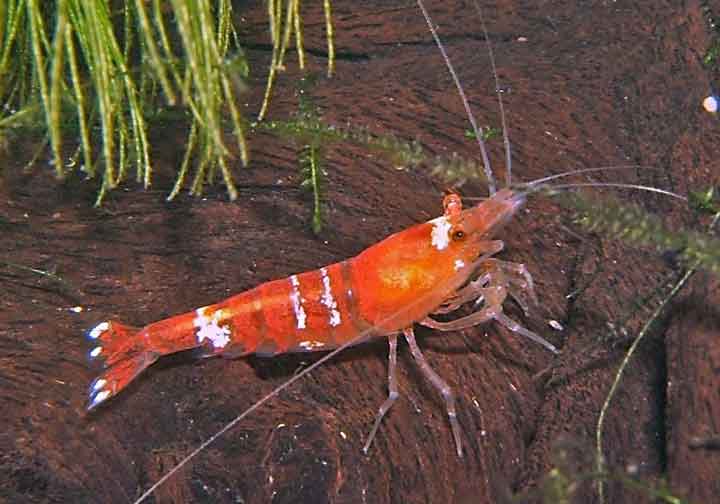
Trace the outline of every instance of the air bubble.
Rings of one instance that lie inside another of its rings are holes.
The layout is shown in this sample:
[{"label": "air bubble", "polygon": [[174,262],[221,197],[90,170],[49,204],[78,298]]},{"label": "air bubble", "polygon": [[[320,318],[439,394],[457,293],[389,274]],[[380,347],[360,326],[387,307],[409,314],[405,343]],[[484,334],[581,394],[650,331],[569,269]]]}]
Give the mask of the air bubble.
[{"label": "air bubble", "polygon": [[718,100],[716,96],[710,95],[703,100],[703,108],[708,112],[713,113],[717,113],[718,109]]}]

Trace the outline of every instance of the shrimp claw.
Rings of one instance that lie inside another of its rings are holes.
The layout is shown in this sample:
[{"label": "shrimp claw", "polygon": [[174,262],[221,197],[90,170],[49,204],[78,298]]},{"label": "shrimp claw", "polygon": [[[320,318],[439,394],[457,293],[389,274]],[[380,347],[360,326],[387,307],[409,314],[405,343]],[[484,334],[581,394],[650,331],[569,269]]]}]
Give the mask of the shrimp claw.
[{"label": "shrimp claw", "polygon": [[497,321],[510,330],[535,341],[554,353],[558,354],[559,350],[545,339],[506,316],[503,312],[503,304],[509,294],[527,314],[529,310],[526,295],[533,304],[538,304],[531,275],[523,264],[508,262],[495,259],[480,259],[479,263],[479,277],[461,290],[443,306],[433,313],[439,314],[448,313],[456,310],[468,301],[475,300],[475,306],[481,305],[480,309],[464,317],[447,322],[436,321],[429,316],[420,321],[421,325],[442,331],[454,331],[471,327],[493,320]]}]

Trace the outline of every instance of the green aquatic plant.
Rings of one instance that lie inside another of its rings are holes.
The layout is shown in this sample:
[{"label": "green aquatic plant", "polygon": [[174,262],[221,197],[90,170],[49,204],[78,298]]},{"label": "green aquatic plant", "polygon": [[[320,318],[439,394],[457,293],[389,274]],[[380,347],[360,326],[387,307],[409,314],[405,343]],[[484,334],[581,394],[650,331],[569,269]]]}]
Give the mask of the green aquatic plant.
[{"label": "green aquatic plant", "polygon": [[[531,491],[531,495],[539,497],[541,502],[548,504],[568,504],[576,502],[584,483],[617,482],[625,488],[633,491],[639,496],[643,496],[655,502],[660,502],[668,504],[690,504],[687,500],[677,496],[664,480],[653,482],[644,481],[633,474],[633,468],[606,469],[602,471],[587,470],[587,460],[577,460],[581,458],[571,452],[579,452],[584,453],[588,451],[582,446],[568,447],[563,445],[568,443],[559,442],[554,448],[552,457],[553,467],[542,478],[536,490]],[[527,494],[513,496],[512,502],[527,502],[528,498]]]},{"label": "green aquatic plant", "polygon": [[[481,137],[483,141],[488,141],[494,138],[499,137],[502,132],[503,131],[499,128],[488,125],[481,130]],[[476,140],[477,138],[476,133],[472,130],[465,130],[464,134],[465,138]]]},{"label": "green aquatic plant", "polygon": [[[258,118],[261,122],[265,117],[269,104],[273,84],[278,71],[283,70],[285,54],[290,46],[291,40],[294,36],[299,68],[305,69],[305,52],[303,42],[302,20],[300,13],[300,0],[268,0],[267,4],[270,34],[273,45],[273,49],[264,98]],[[326,25],[328,60],[327,74],[330,78],[334,71],[335,53],[333,39],[332,10],[330,0],[323,0]]]},{"label": "green aquatic plant", "polygon": [[[558,200],[576,213],[576,222],[588,231],[597,232],[610,237],[617,238],[631,245],[652,247],[662,252],[675,251],[678,258],[695,267],[705,269],[715,274],[720,274],[720,241],[709,234],[685,229],[671,230],[656,216],[648,213],[637,205],[623,204],[613,198],[603,198],[602,201],[575,193],[557,195]],[[712,210],[715,206],[712,202],[713,190],[690,197],[696,209]]]},{"label": "green aquatic plant", "polygon": [[703,57],[703,63],[708,69],[718,70],[718,59],[720,56],[720,27],[718,24],[717,19],[713,11],[707,2],[702,2],[701,9],[710,33],[710,42]]},{"label": "green aquatic plant", "polygon": [[[230,0],[197,1],[126,0],[112,3],[105,0],[6,0],[0,3],[0,104],[0,137],[36,121],[44,122],[52,153],[52,164],[59,179],[77,169],[90,178],[101,177],[96,205],[101,203],[107,192],[126,180],[134,167],[135,179],[147,188],[152,184],[153,170],[148,132],[151,123],[166,107],[183,108],[189,123],[185,156],[169,199],[177,195],[194,168],[190,192],[199,196],[206,184],[221,178],[231,199],[237,196],[229,161],[235,157],[247,165],[246,123],[237,104],[250,68],[234,27]],[[268,1],[274,54],[262,113],[266,111],[275,72],[281,68],[291,33],[295,33],[301,67],[303,58],[300,0]],[[330,0],[324,0],[328,38],[328,73],[332,73],[334,62]],[[65,162],[68,133],[76,134],[78,147],[70,162]]]},{"label": "green aquatic plant", "polygon": [[302,177],[301,186],[302,187],[311,191],[313,195],[313,207],[312,228],[314,233],[319,234],[323,228],[322,215],[322,197],[323,181],[327,174],[322,165],[322,151],[319,145],[313,143],[305,146],[302,150],[300,157],[301,173]]},{"label": "green aquatic plant", "polygon": [[470,179],[484,179],[484,173],[479,162],[465,159],[455,153],[448,157],[428,155],[417,141],[408,142],[394,135],[378,135],[363,127],[338,127],[323,122],[319,113],[310,103],[306,89],[300,91],[300,111],[295,117],[287,121],[277,120],[255,123],[255,127],[269,131],[298,143],[301,147],[300,161],[303,178],[301,186],[313,190],[314,206],[313,228],[317,233],[321,227],[322,186],[326,174],[321,165],[325,148],[330,145],[344,142],[351,143],[388,158],[395,169],[404,169],[417,168],[422,165],[428,169],[431,175],[442,177],[449,185],[460,186]]},{"label": "green aquatic plant", "polygon": [[[691,263],[678,279],[671,287],[651,315],[646,321],[623,358],[601,410],[596,427],[596,442],[595,465],[596,471],[601,472],[605,470],[605,458],[603,452],[603,443],[604,421],[611,402],[614,397],[629,363],[640,343],[649,332],[669,304],[700,268],[705,268],[717,274],[718,272],[715,254],[710,254],[712,259],[708,262],[708,256],[705,252],[709,246],[717,246],[716,240],[709,237],[709,233],[713,230],[720,218],[720,211],[713,202],[714,192],[712,188],[704,192],[696,193],[694,197],[690,199],[699,209],[707,211],[714,210],[714,215],[708,228],[708,236],[682,230],[678,233],[671,233],[664,229],[660,230],[665,238],[660,237],[657,241],[686,242],[686,249],[681,253]],[[651,228],[656,227],[656,222],[647,226],[641,226],[632,234],[641,237]],[[601,503],[605,503],[603,481],[598,479],[597,486],[598,495]],[[680,503],[678,498],[666,498],[665,502]],[[629,210],[620,212],[625,216],[636,212]],[[702,252],[692,252],[686,253],[687,250],[698,250]]]},{"label": "green aquatic plant", "polygon": [[422,167],[451,186],[461,186],[469,180],[487,181],[480,161],[464,159],[455,152],[448,156],[434,156],[427,153],[417,141],[407,141],[391,134],[382,135],[371,132],[368,128],[348,126],[340,127],[317,121],[270,121],[260,124],[260,127],[273,131],[281,136],[294,139],[314,138],[321,144],[330,144],[344,142],[352,143],[387,158],[395,169],[416,169]]},{"label": "green aquatic plant", "polygon": [[[5,269],[17,271],[21,273],[28,273],[42,279],[51,281],[61,288],[62,292],[74,294],[80,293],[79,289],[58,274],[55,268],[47,269],[42,269],[7,261],[0,259],[0,270]],[[0,271],[0,276],[4,276],[2,272]]]}]

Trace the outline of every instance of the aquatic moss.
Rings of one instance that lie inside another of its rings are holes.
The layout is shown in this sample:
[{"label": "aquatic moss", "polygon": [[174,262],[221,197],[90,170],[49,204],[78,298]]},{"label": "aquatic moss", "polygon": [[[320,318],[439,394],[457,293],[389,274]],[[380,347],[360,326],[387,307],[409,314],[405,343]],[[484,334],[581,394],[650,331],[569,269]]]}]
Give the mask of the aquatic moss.
[{"label": "aquatic moss", "polygon": [[[52,152],[52,164],[59,179],[77,170],[90,178],[101,177],[96,205],[101,203],[107,192],[126,180],[134,167],[135,179],[147,188],[151,186],[153,171],[148,135],[149,122],[166,106],[186,109],[190,123],[185,156],[169,199],[177,195],[194,169],[189,192],[199,196],[205,185],[221,178],[231,199],[237,196],[229,159],[239,157],[243,165],[247,164],[246,122],[237,105],[250,68],[234,27],[230,0],[203,2],[176,0],[129,0],[110,2],[103,0],[7,0],[0,3],[0,103],[0,136],[34,121],[44,122]],[[267,4],[274,52],[261,114],[266,112],[275,73],[282,68],[284,55],[294,34],[300,67],[304,66],[300,0],[270,0]],[[328,39],[328,74],[334,70],[330,0],[324,1]],[[79,146],[74,155],[66,156],[64,140],[69,132],[77,133]],[[222,133],[229,128],[231,141]],[[82,162],[74,162],[81,154]]]},{"label": "aquatic moss", "polygon": [[672,251],[676,253],[679,259],[683,260],[688,264],[694,264],[715,274],[720,274],[720,241],[709,234],[685,229],[671,230],[657,216],[648,213],[637,205],[623,204],[614,198],[604,198],[600,200],[575,193],[565,193],[558,196],[558,200],[576,213],[576,222],[586,230],[619,239],[632,245],[651,247],[663,252]]}]

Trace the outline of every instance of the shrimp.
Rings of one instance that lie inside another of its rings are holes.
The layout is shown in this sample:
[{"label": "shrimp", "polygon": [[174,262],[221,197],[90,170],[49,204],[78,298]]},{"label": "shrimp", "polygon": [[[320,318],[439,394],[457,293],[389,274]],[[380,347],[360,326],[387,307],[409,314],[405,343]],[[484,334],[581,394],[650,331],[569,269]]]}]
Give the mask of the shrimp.
[{"label": "shrimp", "polygon": [[[441,331],[457,331],[493,320],[557,353],[556,347],[503,314],[503,305],[509,294],[527,311],[528,300],[536,302],[532,278],[524,265],[500,260],[492,257],[503,249],[503,241],[493,239],[526,201],[526,192],[504,189],[474,207],[464,210],[458,194],[445,195],[443,215],[390,236],[350,259],[315,270],[268,282],[217,303],[137,328],[114,321],[101,322],[89,331],[88,336],[96,344],[89,352],[90,359],[102,361],[106,368],[90,385],[88,409],[92,410],[118,394],[144,370],[162,356],[195,348],[204,356],[240,357],[250,355],[271,356],[284,353],[330,350],[376,337],[387,337],[390,345],[389,396],[379,409],[375,423],[363,449],[367,452],[383,417],[398,396],[395,377],[398,333],[403,334],[420,369],[444,398],[458,456],[462,457],[462,445],[452,389],[430,367],[415,340],[413,325],[417,323]],[[475,311],[453,321],[441,322],[432,318],[431,314],[447,314],[470,302],[474,303]]]}]

